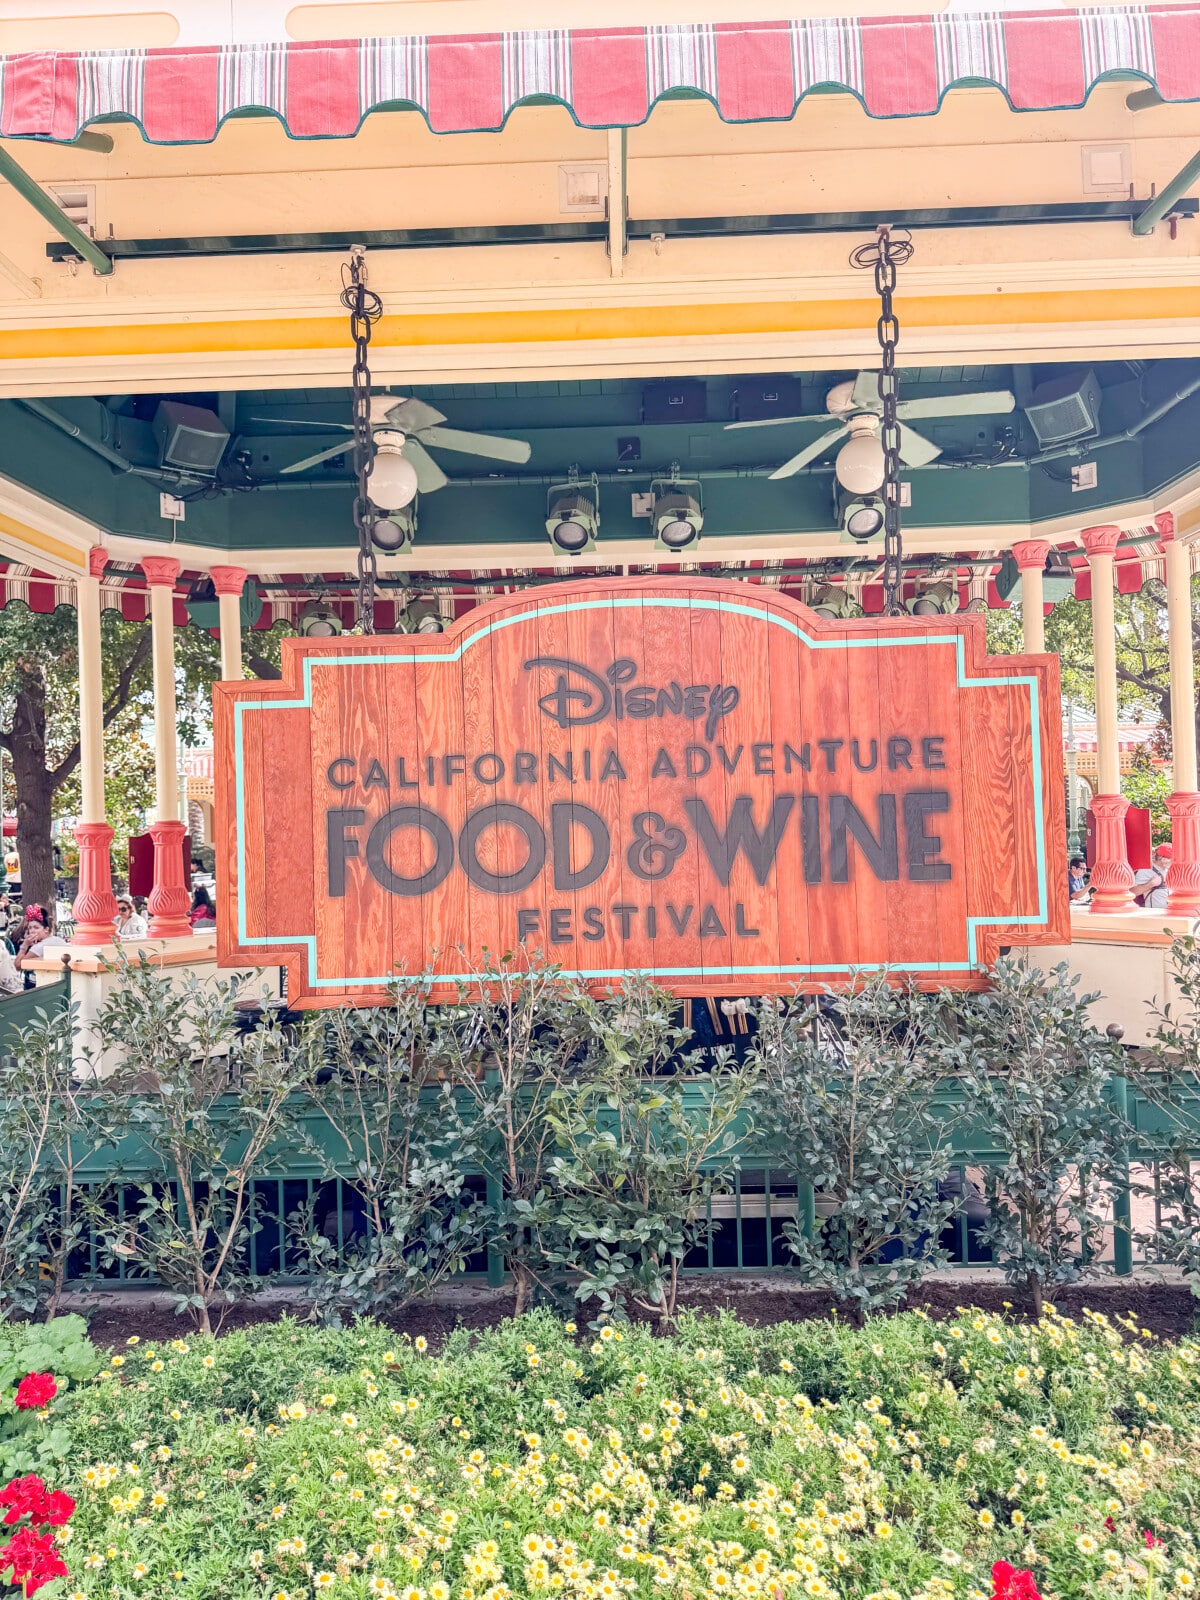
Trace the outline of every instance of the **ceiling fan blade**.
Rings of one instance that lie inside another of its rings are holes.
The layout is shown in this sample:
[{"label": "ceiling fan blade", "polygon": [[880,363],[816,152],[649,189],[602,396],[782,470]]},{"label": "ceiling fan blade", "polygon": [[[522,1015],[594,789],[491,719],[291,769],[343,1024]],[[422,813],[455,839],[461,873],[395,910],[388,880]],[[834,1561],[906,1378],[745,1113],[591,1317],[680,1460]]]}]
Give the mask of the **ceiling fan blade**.
[{"label": "ceiling fan blade", "polygon": [[836,440],[840,439],[850,431],[848,425],[844,425],[822,435],[807,446],[769,475],[772,480],[790,477],[822,453]]},{"label": "ceiling fan blade", "polygon": [[941,454],[941,447],[914,430],[901,423],[900,428],[900,457],[907,466],[916,467],[927,465]]},{"label": "ceiling fan blade", "polygon": [[1012,412],[1016,403],[1014,394],[1009,391],[985,391],[981,392],[900,401],[897,410],[901,418],[943,417],[977,415],[1004,414]]},{"label": "ceiling fan blade", "polygon": [[801,416],[782,416],[731,422],[724,425],[725,431],[766,427],[831,419],[832,413],[812,413]]},{"label": "ceiling fan blade", "polygon": [[320,422],[312,420],[258,416],[248,419],[252,422],[275,424],[292,428],[312,428],[327,432],[340,431],[353,432],[352,424],[336,422]]},{"label": "ceiling fan blade", "polygon": [[348,442],[336,445],[321,452],[305,458],[282,469],[280,475],[287,475],[300,472],[336,456],[347,453],[350,447]]},{"label": "ceiling fan blade", "polygon": [[463,453],[519,464],[527,463],[531,454],[531,446],[527,441],[514,440],[436,425],[418,430],[422,442],[430,446],[450,449]]},{"label": "ceiling fan blade", "polygon": [[450,481],[440,467],[417,440],[410,437],[405,440],[402,452],[405,458],[409,460],[416,472],[419,493],[431,493],[445,486]]},{"label": "ceiling fan blade", "polygon": [[382,425],[389,425],[411,435],[445,421],[445,416],[429,404],[414,397],[397,401],[389,396],[380,396],[379,400],[383,403],[381,409]]},{"label": "ceiling fan blade", "polygon": [[881,410],[878,386],[879,373],[874,370],[860,371],[855,381],[852,397],[852,407],[857,410]]}]

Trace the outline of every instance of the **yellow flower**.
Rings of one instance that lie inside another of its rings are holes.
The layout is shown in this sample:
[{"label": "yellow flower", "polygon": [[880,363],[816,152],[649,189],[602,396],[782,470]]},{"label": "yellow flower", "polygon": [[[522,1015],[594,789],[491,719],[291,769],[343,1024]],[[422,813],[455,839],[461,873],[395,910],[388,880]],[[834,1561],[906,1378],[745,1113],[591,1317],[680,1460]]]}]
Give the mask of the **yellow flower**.
[{"label": "yellow flower", "polygon": [[423,1353],[428,1349],[427,1339],[423,1336],[418,1336],[414,1341],[414,1347],[418,1353]]},{"label": "yellow flower", "polygon": [[136,1346],[140,1341],[139,1336],[133,1335],[126,1339],[127,1346]]},{"label": "yellow flower", "polygon": [[894,1530],[889,1522],[881,1521],[876,1523],[874,1530],[875,1537],[879,1540],[886,1540],[891,1538]]},{"label": "yellow flower", "polygon": [[202,1360],[202,1364],[206,1369],[210,1369],[216,1366],[215,1358],[211,1355],[206,1355]]},{"label": "yellow flower", "polygon": [[328,1408],[333,1406],[336,1402],[336,1396],[328,1393],[321,1396],[320,1402],[323,1407]]},{"label": "yellow flower", "polygon": [[335,1581],[335,1575],[327,1571],[321,1571],[316,1574],[313,1579],[314,1587],[319,1591],[327,1589],[333,1585]]},{"label": "yellow flower", "polygon": [[1174,1573],[1175,1585],[1179,1590],[1190,1591],[1195,1588],[1195,1577],[1188,1569],[1180,1568]]},{"label": "yellow flower", "polygon": [[995,1524],[995,1519],[994,1515],[990,1510],[984,1509],[979,1512],[978,1516],[978,1520],[981,1526],[985,1529],[991,1529]]},{"label": "yellow flower", "polygon": [[1075,1541],[1077,1549],[1082,1553],[1088,1555],[1095,1553],[1098,1548],[1098,1543],[1093,1537],[1087,1534],[1081,1534]]}]

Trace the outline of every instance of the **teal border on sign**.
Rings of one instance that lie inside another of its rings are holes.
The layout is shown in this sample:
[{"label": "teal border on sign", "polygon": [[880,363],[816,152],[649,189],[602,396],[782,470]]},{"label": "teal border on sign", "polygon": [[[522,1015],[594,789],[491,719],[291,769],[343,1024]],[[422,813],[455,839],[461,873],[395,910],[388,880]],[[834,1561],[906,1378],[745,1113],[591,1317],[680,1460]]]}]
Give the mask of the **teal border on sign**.
[{"label": "teal border on sign", "polygon": [[[917,648],[947,646],[955,651],[956,687],[994,686],[1027,688],[1030,695],[1031,727],[1034,733],[1033,774],[1039,910],[1036,914],[967,918],[968,961],[888,963],[890,970],[953,973],[977,968],[977,929],[990,925],[1011,926],[1044,923],[1047,919],[1047,866],[1045,857],[1043,773],[1041,756],[1039,684],[1035,675],[967,677],[962,635],[820,639],[812,637],[791,619],[766,609],[729,601],[694,597],[616,596],[525,610],[486,623],[441,656],[429,652],[305,657],[303,661],[303,696],[299,699],[234,702],[236,843],[239,891],[245,883],[243,712],[312,708],[312,669],[322,667],[459,661],[468,649],[491,634],[521,622],[546,616],[601,609],[650,608],[712,611],[744,615],[782,628],[813,650]],[[244,899],[238,894],[238,943],[246,947],[302,946],[307,952],[309,988],[375,988],[394,980],[395,973],[362,977],[318,978],[315,935],[248,936],[246,929]],[[848,964],[773,964],[768,966],[662,967],[639,969],[656,978],[804,975],[880,970]],[[564,975],[583,979],[604,979],[624,976],[626,968],[564,969]],[[469,982],[471,973],[437,974],[440,982]]]}]

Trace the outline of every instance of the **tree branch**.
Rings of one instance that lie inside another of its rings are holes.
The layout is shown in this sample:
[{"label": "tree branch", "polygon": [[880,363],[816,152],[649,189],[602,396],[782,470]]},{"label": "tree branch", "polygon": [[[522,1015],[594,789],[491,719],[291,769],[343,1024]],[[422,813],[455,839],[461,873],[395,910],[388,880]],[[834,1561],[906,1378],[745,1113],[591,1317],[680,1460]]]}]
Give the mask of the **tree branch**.
[{"label": "tree branch", "polygon": [[[116,684],[109,697],[103,713],[102,728],[107,729],[128,703],[132,695],[134,678],[150,653],[152,645],[151,629],[147,626],[120,672]],[[81,757],[81,744],[77,742],[50,775],[52,789],[57,789],[78,767]]]}]

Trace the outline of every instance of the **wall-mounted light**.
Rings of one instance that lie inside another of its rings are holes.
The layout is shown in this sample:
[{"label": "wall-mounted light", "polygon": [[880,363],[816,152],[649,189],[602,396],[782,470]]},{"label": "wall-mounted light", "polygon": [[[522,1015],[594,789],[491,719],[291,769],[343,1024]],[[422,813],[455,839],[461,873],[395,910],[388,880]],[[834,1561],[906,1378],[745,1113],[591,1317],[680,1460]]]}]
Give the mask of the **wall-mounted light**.
[{"label": "wall-mounted light", "polygon": [[820,584],[814,588],[808,601],[810,608],[819,616],[833,620],[860,617],[864,614],[862,608],[845,587],[831,584]]},{"label": "wall-mounted light", "polygon": [[594,475],[589,482],[573,477],[568,483],[551,486],[547,494],[546,531],[556,551],[572,556],[580,555],[595,548],[600,522],[599,491],[598,481]]},{"label": "wall-mounted light", "polygon": [[673,477],[654,480],[651,485],[651,520],[657,548],[672,552],[683,552],[698,543],[704,522],[701,484],[696,480],[685,480]]},{"label": "wall-mounted light", "polygon": [[417,528],[417,509],[415,501],[408,505],[393,510],[387,518],[378,519],[373,523],[371,531],[372,541],[379,550],[392,554],[408,550],[414,544]]},{"label": "wall-mounted light", "polygon": [[912,598],[905,603],[911,614],[917,616],[955,613],[958,609],[958,587],[944,580],[927,585]]},{"label": "wall-mounted light", "polygon": [[884,503],[878,495],[841,497],[839,509],[840,520],[843,537],[859,543],[866,543],[883,536],[884,528]]},{"label": "wall-mounted light", "polygon": [[320,600],[313,600],[306,603],[301,609],[298,620],[298,631],[302,636],[320,638],[333,637],[342,634],[343,626],[340,616],[328,603]]}]

